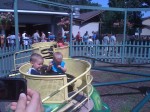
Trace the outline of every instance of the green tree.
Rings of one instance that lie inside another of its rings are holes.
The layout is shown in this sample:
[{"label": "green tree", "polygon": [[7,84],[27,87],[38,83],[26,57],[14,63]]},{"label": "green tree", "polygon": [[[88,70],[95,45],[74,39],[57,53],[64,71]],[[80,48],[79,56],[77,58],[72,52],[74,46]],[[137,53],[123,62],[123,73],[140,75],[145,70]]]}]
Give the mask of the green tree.
[{"label": "green tree", "polygon": [[[118,30],[118,29],[122,29],[122,30],[119,31],[119,33],[122,33],[123,32],[123,25],[124,17],[124,13],[122,12],[106,12],[104,16],[104,21],[107,28],[109,26],[111,28],[111,32],[118,32]],[[124,8],[137,8],[148,7],[150,3],[149,4],[149,0],[109,0],[109,4],[108,2],[109,7]],[[130,34],[134,34],[136,29],[137,28],[141,28],[142,26],[142,13],[139,11],[135,11],[137,12],[128,12],[127,21],[127,33]],[[117,22],[121,25],[117,28],[114,28],[113,24]]]}]

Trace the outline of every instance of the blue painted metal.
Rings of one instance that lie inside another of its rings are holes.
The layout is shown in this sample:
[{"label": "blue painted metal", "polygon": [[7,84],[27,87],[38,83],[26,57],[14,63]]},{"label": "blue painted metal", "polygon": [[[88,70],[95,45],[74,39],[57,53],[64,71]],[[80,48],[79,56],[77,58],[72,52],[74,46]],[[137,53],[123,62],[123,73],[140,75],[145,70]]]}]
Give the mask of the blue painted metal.
[{"label": "blue painted metal", "polygon": [[125,60],[124,59],[125,55],[125,51],[123,50],[125,50],[125,46],[126,34],[127,22],[127,10],[125,10],[124,21],[124,29],[123,36],[124,34],[123,40],[123,44],[122,57],[122,62],[123,64]]},{"label": "blue painted metal", "polygon": [[101,67],[97,68],[95,67],[91,69],[95,70],[99,70],[104,71],[117,73],[121,73],[123,76],[123,74],[134,75],[148,77],[150,77],[150,74],[146,74],[137,72],[131,72],[120,70],[116,70],[111,68]]},{"label": "blue painted metal", "polygon": [[72,7],[69,5],[67,5],[59,3],[49,1],[45,0],[25,0],[27,1],[36,3],[41,4],[45,4],[46,5],[60,7],[70,9]]},{"label": "blue painted metal", "polygon": [[69,47],[70,52],[69,53],[71,54],[69,54],[71,58],[72,54],[72,40],[73,40],[72,36],[72,32],[73,20],[73,8],[75,7],[71,7],[70,12],[70,33],[69,31],[70,35],[70,44],[69,42],[70,48]]},{"label": "blue painted metal", "polygon": [[15,29],[16,43],[16,51],[20,50],[19,49],[19,40],[18,36],[19,32],[18,34],[19,31],[18,24],[18,10],[17,12],[18,8],[18,4],[17,6],[18,2],[17,4],[18,0],[14,0],[14,11],[15,25]]},{"label": "blue painted metal", "polygon": [[132,112],[139,112],[142,107],[149,101],[150,101],[150,93],[144,97],[145,98],[141,100],[132,110]]},{"label": "blue painted metal", "polygon": [[150,8],[126,8],[128,9],[124,8],[120,8],[108,7],[92,6],[88,6],[78,5],[73,5],[73,6],[81,9],[85,9],[98,10],[112,11],[123,11],[123,12],[127,10],[128,11],[150,11]]},{"label": "blue painted metal", "polygon": [[[11,72],[15,70],[15,66],[14,65],[16,64],[14,63],[18,64],[29,61],[29,58],[26,57],[26,60],[25,58],[23,59],[17,59],[15,63],[15,60],[14,62],[14,57],[16,54],[17,56],[15,57],[18,58],[19,58],[29,55],[31,55],[32,51],[29,50],[29,51],[22,53],[18,55],[16,53],[16,51],[15,47],[13,47],[15,48],[11,47],[7,49],[0,49],[0,53],[1,51],[0,56],[0,77],[4,77],[10,74],[11,74]],[[24,45],[24,49],[20,48],[17,50],[25,50],[25,46]],[[26,47],[29,49],[30,49],[30,47]]]},{"label": "blue painted metal", "polygon": [[106,86],[118,85],[123,84],[135,83],[142,82],[146,82],[150,81],[150,78],[143,78],[141,79],[136,79],[124,81],[120,81],[108,82],[92,83],[94,84],[91,84],[95,87]]},{"label": "blue painted metal", "polygon": [[[125,42],[126,30],[127,11],[150,11],[150,8],[109,8],[92,6],[88,6],[72,5],[72,6],[48,1],[46,0],[26,0],[28,1],[35,2],[41,4],[45,4],[51,6],[56,6],[64,8],[71,9],[70,20],[70,46],[70,56],[88,56],[96,59],[100,59],[101,61],[110,62],[116,62],[116,58],[117,59],[117,63],[121,63],[125,64],[127,62],[128,58],[134,58],[136,61],[136,63],[149,63],[150,61],[150,49],[149,42],[146,46],[143,42],[132,42],[134,43],[128,42],[130,43]],[[124,36],[123,43],[121,44],[119,43],[114,46],[112,45],[107,45],[97,44],[99,45],[93,44],[92,46],[79,42],[81,43],[72,43],[72,33],[73,13],[73,8],[87,9],[96,10],[116,11],[118,11],[125,12],[124,21]],[[0,64],[1,62],[0,69],[0,73],[4,76],[10,73],[13,68],[14,70],[14,63],[13,59],[15,51],[18,50],[23,50],[19,48],[18,40],[17,39],[16,46],[17,44],[16,49],[12,48],[8,49],[10,50],[4,49],[0,50],[2,51],[0,55]],[[145,79],[130,80],[126,81],[110,82],[94,84],[96,86],[112,85],[130,83],[142,82],[144,81],[145,82],[150,80],[149,78],[143,78]],[[142,76],[149,77],[149,74],[137,73],[133,72],[119,71],[110,69],[100,68],[95,68],[93,69],[107,71],[132,75],[137,75]],[[17,0],[14,0],[14,4],[15,22],[15,33],[17,37],[18,35],[18,19],[17,4]],[[31,52],[25,52],[21,54],[17,54],[17,59],[15,63],[20,64],[20,63],[28,61],[28,58],[24,59],[19,59],[25,55],[30,55]],[[134,110],[137,110],[141,108],[148,101],[149,97],[147,97],[141,102],[140,102],[138,106],[136,106]],[[111,52],[110,50],[104,55],[105,51],[104,51],[106,47],[114,49]]]},{"label": "blue painted metal", "polygon": [[[72,42],[72,46],[71,44],[72,50],[72,56],[84,56],[93,58],[98,59],[104,62],[107,62],[121,64],[146,64],[150,63],[150,55],[149,57],[150,51],[150,42],[147,42],[143,44],[143,42],[139,42],[141,43],[135,41],[133,42],[129,41],[125,41],[125,42],[118,43],[118,41],[115,45],[107,44],[108,45],[101,44],[96,44],[95,41],[92,45],[91,43],[90,45],[83,42]],[[108,52],[105,51],[105,48],[108,47]]]}]

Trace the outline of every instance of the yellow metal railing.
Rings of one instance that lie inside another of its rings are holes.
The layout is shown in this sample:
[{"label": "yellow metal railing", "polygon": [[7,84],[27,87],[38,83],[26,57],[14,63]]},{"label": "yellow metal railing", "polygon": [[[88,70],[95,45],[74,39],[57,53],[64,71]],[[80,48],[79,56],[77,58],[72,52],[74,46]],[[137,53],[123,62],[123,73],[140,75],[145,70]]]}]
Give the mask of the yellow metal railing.
[{"label": "yellow metal railing", "polygon": [[[44,101],[48,100],[50,98],[55,95],[58,95],[56,94],[65,88],[72,84],[80,78],[86,75],[86,74],[83,75],[78,77],[73,80],[62,87],[56,91],[54,92],[50,95],[42,100],[43,104],[44,102]],[[68,98],[64,103],[68,102],[73,99],[76,95],[82,92],[83,92],[84,89],[88,88],[88,86],[91,86],[91,82],[92,82],[93,78],[91,75],[88,75],[90,78],[89,82],[81,88],[71,96],[69,97]],[[91,95],[93,90],[92,87],[91,87],[91,91],[88,90],[87,94],[87,98],[86,98],[72,109],[72,111],[76,109],[80,106],[85,102],[88,100],[89,100],[89,98]],[[50,112],[54,112],[58,110],[60,108],[58,107],[57,107]]]}]

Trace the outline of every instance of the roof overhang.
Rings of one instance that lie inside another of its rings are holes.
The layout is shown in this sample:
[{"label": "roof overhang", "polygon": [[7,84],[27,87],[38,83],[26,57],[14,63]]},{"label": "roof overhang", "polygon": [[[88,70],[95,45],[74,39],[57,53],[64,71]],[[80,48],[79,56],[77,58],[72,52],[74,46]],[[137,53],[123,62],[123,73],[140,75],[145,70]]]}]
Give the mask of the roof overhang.
[{"label": "roof overhang", "polygon": [[[18,13],[23,13],[36,14],[42,14],[55,15],[61,15],[68,16],[69,14],[70,13],[62,12],[54,12],[42,11],[38,11],[24,10],[18,10]],[[0,9],[0,12],[14,12],[14,10],[10,9]]]}]

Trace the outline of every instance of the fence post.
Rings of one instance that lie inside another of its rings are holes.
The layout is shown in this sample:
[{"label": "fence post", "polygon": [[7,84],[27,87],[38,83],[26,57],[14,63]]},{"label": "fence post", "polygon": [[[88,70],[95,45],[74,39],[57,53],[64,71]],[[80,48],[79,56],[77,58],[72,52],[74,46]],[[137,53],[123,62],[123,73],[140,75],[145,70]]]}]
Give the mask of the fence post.
[{"label": "fence post", "polygon": [[141,100],[132,110],[132,112],[139,112],[142,107],[144,107],[144,106],[150,99],[150,93],[147,93],[149,94],[145,96],[144,99]]},{"label": "fence post", "polygon": [[127,9],[125,10],[124,21],[124,32],[123,43],[122,56],[122,64],[126,63],[124,62],[125,60],[125,47],[126,35],[126,31],[127,19],[126,21],[127,17]]},{"label": "fence post", "polygon": [[16,43],[16,51],[20,50],[19,49],[19,44],[18,31],[19,33],[18,24],[18,10],[17,12],[18,8],[18,0],[14,0],[14,10],[15,24],[15,29]]},{"label": "fence post", "polygon": [[70,35],[70,42],[69,47],[70,45],[69,49],[70,47],[69,51],[70,49],[69,53],[71,54],[69,54],[71,58],[72,54],[72,30],[73,18],[73,6],[71,6],[70,19],[70,33],[69,31]]}]

